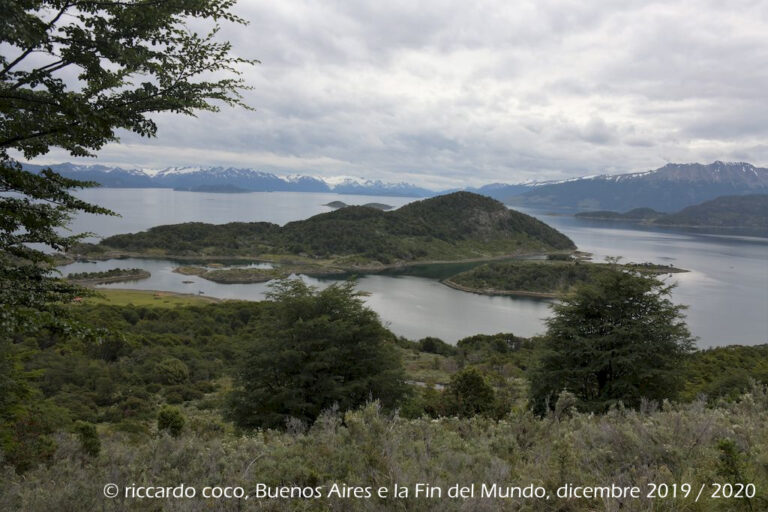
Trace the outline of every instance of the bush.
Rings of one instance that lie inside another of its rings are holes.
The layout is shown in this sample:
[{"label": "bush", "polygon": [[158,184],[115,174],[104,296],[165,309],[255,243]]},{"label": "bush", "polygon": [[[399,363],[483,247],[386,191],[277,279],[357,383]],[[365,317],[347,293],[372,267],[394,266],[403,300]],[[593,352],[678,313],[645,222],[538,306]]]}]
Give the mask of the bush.
[{"label": "bush", "polygon": [[157,421],[158,431],[167,431],[172,437],[177,437],[182,433],[185,423],[185,419],[181,412],[177,407],[165,406],[159,411]]},{"label": "bush", "polygon": [[189,377],[189,369],[185,363],[178,359],[174,358],[169,358],[158,363],[155,367],[158,377],[163,384],[182,384],[188,381]]},{"label": "bush", "polygon": [[487,382],[484,376],[474,368],[468,368],[453,375],[443,394],[444,406],[444,413],[449,416],[470,417],[480,414],[489,415],[494,410],[495,402],[495,391]]},{"label": "bush", "polygon": [[95,424],[81,421],[77,421],[74,428],[80,442],[82,451],[88,456],[93,458],[98,457],[101,449],[101,444]]}]

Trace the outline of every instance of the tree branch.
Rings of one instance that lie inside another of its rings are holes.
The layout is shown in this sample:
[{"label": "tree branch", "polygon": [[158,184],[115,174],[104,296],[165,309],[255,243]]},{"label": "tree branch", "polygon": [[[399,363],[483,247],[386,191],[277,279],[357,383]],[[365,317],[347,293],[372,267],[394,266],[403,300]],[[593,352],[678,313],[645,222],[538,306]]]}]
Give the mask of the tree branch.
[{"label": "tree branch", "polygon": [[0,78],[2,78],[14,67],[24,59],[37,48],[40,43],[43,42],[45,36],[71,5],[70,3],[65,3],[61,10],[57,14],[45,27],[41,40],[31,46],[20,55],[13,61],[7,64],[0,72]]}]

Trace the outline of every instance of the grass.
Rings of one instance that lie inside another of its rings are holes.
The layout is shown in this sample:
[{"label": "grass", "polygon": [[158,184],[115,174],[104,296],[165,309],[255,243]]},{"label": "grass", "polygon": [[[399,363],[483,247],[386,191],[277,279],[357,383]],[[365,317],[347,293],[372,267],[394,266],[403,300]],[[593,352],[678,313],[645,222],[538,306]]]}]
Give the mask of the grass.
[{"label": "grass", "polygon": [[453,359],[440,355],[401,349],[404,366],[409,379],[414,381],[427,383],[428,385],[440,384],[444,385],[448,383],[452,374],[458,370]]},{"label": "grass", "polygon": [[176,307],[180,306],[199,305],[212,302],[218,302],[219,299],[210,297],[144,290],[103,289],[99,289],[96,296],[84,298],[84,302],[91,304],[105,304],[119,306],[124,306],[128,305],[141,306]]}]

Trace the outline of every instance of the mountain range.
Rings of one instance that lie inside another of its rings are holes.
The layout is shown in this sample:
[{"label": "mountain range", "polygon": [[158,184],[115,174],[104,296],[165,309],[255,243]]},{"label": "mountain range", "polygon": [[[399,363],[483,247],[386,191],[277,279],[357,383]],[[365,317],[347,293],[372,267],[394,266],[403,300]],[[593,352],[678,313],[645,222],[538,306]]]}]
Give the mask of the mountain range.
[{"label": "mountain range", "polygon": [[727,196],[768,193],[768,169],[756,167],[748,163],[741,162],[729,163],[717,161],[710,164],[668,164],[656,170],[626,174],[590,176],[557,182],[541,183],[521,193],[515,185],[509,190],[502,188],[494,190],[493,196],[511,206],[522,206],[541,209],[580,211],[589,210],[616,210],[623,211],[638,208],[650,208],[664,212],[671,212],[721,196]]},{"label": "mountain range", "polygon": [[129,169],[99,165],[80,165],[68,163],[47,166],[26,164],[24,168],[35,173],[49,167],[54,171],[68,178],[97,182],[105,187],[116,188],[170,188],[186,190],[226,186],[251,191],[335,192],[341,194],[412,197],[422,198],[437,195],[434,191],[406,183],[387,183],[377,180],[368,180],[353,178],[345,178],[327,181],[306,175],[292,175],[283,177],[267,172],[244,168],[222,167],[171,167],[159,170]]},{"label": "mountain range", "polygon": [[[654,170],[624,174],[587,176],[559,181],[543,181],[513,184],[493,183],[479,187],[437,191],[402,182],[394,183],[345,177],[325,180],[305,175],[280,176],[267,172],[244,168],[222,167],[171,167],[160,170],[127,169],[100,165],[79,165],[68,163],[49,166],[55,171],[67,177],[97,182],[106,187],[131,188],[171,188],[193,190],[202,187],[235,187],[249,191],[331,192],[343,194],[414,197],[422,198],[445,194],[460,190],[483,194],[513,206],[561,211],[614,210],[624,211],[636,208],[650,208],[664,212],[671,212],[721,196],[768,193],[768,169],[741,162],[729,163],[716,161],[710,164],[669,164]],[[47,166],[26,164],[24,168],[37,173]]]}]

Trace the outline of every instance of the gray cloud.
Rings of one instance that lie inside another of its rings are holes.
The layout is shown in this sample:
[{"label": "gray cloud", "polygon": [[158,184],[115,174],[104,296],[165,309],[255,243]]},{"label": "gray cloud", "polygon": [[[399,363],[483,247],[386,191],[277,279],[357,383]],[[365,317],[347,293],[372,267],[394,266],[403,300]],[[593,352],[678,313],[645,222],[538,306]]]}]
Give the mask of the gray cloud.
[{"label": "gray cloud", "polygon": [[[241,0],[237,11],[252,23],[247,27],[223,26],[222,35],[232,41],[237,54],[262,60],[263,64],[243,71],[253,88],[246,96],[256,113],[227,109],[194,118],[158,115],[159,137],[148,141],[126,133],[121,144],[108,145],[99,155],[100,162],[150,166],[185,164],[250,166],[280,172],[300,172],[322,176],[352,174],[393,181],[406,180],[429,186],[474,185],[494,181],[561,178],[584,174],[652,169],[670,161],[748,160],[759,165],[768,165],[768,92],[768,3],[744,0],[727,3],[708,1],[520,1],[330,2]],[[58,161],[70,158],[53,151],[46,159]]]}]

